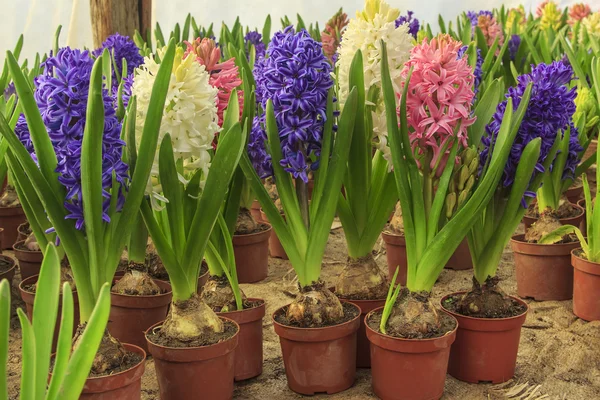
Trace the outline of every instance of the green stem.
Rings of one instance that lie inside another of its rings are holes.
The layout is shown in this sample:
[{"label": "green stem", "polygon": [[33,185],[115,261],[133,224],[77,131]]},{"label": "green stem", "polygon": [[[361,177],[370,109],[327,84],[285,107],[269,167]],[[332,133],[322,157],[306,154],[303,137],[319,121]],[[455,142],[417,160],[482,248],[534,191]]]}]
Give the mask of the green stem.
[{"label": "green stem", "polygon": [[308,193],[308,184],[300,178],[296,178],[295,183],[296,193],[299,203],[301,216],[305,226],[308,230],[310,226],[309,198]]},{"label": "green stem", "polygon": [[148,232],[140,213],[136,218],[135,222],[135,226],[131,233],[129,241],[128,249],[128,260],[142,265],[145,261],[146,252],[148,237]]}]

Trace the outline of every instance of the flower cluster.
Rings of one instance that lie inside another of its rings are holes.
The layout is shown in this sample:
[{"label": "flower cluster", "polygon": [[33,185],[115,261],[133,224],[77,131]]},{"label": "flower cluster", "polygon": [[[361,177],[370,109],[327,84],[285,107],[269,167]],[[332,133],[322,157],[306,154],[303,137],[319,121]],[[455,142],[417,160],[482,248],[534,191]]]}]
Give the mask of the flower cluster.
[{"label": "flower cluster", "polygon": [[580,21],[586,17],[591,13],[591,7],[587,4],[582,3],[578,3],[573,5],[569,8],[569,17],[568,22],[572,27],[575,23]]},{"label": "flower cluster", "polygon": [[343,31],[349,22],[347,14],[340,9],[327,23],[321,35],[321,41],[323,46],[323,50],[325,54],[331,62],[335,64],[337,51],[341,41]]},{"label": "flower cluster", "polygon": [[[221,127],[223,123],[223,117],[224,111],[227,107],[232,91],[241,85],[238,68],[235,64],[234,57],[221,63],[221,52],[214,40],[207,38],[198,38],[192,43],[186,42],[187,48],[184,58],[191,54],[195,55],[196,59],[200,64],[205,66],[205,70],[210,74],[209,82],[212,86],[218,89],[218,100],[217,104],[218,112],[218,122]],[[243,105],[243,92],[238,90],[238,97],[241,116]]]},{"label": "flower cluster", "polygon": [[[339,98],[342,106],[349,93],[349,76],[350,68],[353,58],[358,50],[362,51],[364,74],[365,90],[367,93],[372,86],[381,89],[381,40],[386,41],[387,51],[387,60],[394,89],[398,92],[402,81],[401,72],[404,63],[408,60],[413,40],[409,32],[409,26],[405,24],[396,27],[396,21],[400,14],[399,10],[392,8],[382,0],[367,0],[363,11],[357,12],[356,18],[351,20],[343,36],[339,51],[339,58],[336,64],[338,68]],[[383,97],[379,96],[372,112],[374,145],[380,150],[391,165],[391,155],[387,140],[387,127]]]},{"label": "flower cluster", "polygon": [[[600,40],[600,11],[597,12],[592,13],[586,17],[581,21],[582,28],[584,28],[588,35]],[[580,41],[583,41],[584,35],[584,29],[580,30]]]},{"label": "flower cluster", "polygon": [[[183,160],[185,172],[192,172],[202,168],[205,177],[207,176],[211,158],[209,151],[212,147],[213,139],[219,130],[217,108],[218,89],[209,84],[209,75],[205,66],[197,62],[194,55],[190,54],[183,59],[183,49],[178,48],[176,52],[160,128],[158,144],[160,144],[165,134],[170,133],[172,142],[175,158]],[[137,97],[137,107],[136,130],[137,143],[140,143],[144,122],[147,116],[151,93],[160,65],[153,56],[145,57],[145,63],[137,69],[132,90],[132,94]],[[160,195],[161,188],[157,180],[159,174],[158,165],[158,159],[159,151],[157,150],[147,188],[147,194],[152,194],[153,204],[156,208],[155,199],[163,199]],[[158,54],[161,59],[167,48],[158,49]]]},{"label": "flower cluster", "polygon": [[476,26],[480,28],[486,40],[487,45],[491,46],[498,37],[498,48],[496,52],[498,53],[500,48],[504,42],[504,34],[501,26],[493,15],[491,11],[481,11],[477,13],[472,11],[467,12],[467,16],[471,22],[473,36],[475,33]]},{"label": "flower cluster", "polygon": [[256,58],[257,59],[264,56],[266,51],[266,47],[263,41],[262,35],[258,31],[254,30],[256,31],[251,31],[246,34],[244,38],[246,49],[247,56],[249,56],[250,45],[254,45]]},{"label": "flower cluster", "polygon": [[[567,175],[574,172],[573,156],[580,151],[577,132],[572,126],[572,119],[575,109],[576,90],[567,88],[573,77],[573,69],[558,60],[549,65],[543,64],[536,65],[530,74],[518,76],[518,86],[510,88],[506,96],[513,100],[513,109],[517,109],[528,84],[532,83],[531,99],[516,137],[508,160],[503,173],[503,187],[509,187],[513,184],[518,164],[523,150],[530,141],[536,138],[541,138],[541,149],[536,168],[537,172],[544,172],[543,164],[555,140],[557,133],[566,129],[571,125],[571,143],[569,151],[570,156],[565,169]],[[486,135],[481,139],[484,147],[480,154],[480,165],[485,165],[487,158],[490,154],[490,148],[499,131],[507,105],[506,100],[499,104],[492,121],[486,128]],[[533,197],[536,193],[526,192],[527,196]]]},{"label": "flower cluster", "polygon": [[[113,56],[115,62],[120,71],[122,67],[122,60],[125,59],[127,63],[127,71],[122,75],[131,76],[134,70],[144,62],[144,58],[141,56],[139,48],[136,45],[129,37],[116,34],[110,36],[103,42],[101,47],[93,51],[93,55],[97,57],[101,56],[103,51],[107,48]],[[113,86],[117,87],[119,84],[115,70],[113,71],[112,80]]]},{"label": "flower cluster", "polygon": [[516,60],[515,59],[521,43],[521,39],[520,35],[516,34],[515,35],[511,35],[511,37],[509,40],[508,46],[509,56],[512,61]]},{"label": "flower cluster", "polygon": [[409,33],[413,36],[413,38],[417,39],[417,36],[420,29],[420,25],[419,20],[413,17],[414,12],[410,11],[407,11],[407,16],[403,15],[396,19],[395,23],[397,27],[404,24],[408,24],[409,29]]},{"label": "flower cluster", "polygon": [[425,40],[413,48],[410,58],[402,70],[402,76],[406,78],[411,68],[413,69],[407,92],[407,118],[409,126],[409,136],[417,157],[428,163],[427,167],[432,169],[439,165],[438,173],[444,169],[444,155],[448,153],[454,138],[463,146],[467,146],[467,128],[474,123],[475,119],[471,117],[471,105],[475,94],[473,90],[474,76],[466,58],[459,57],[458,53],[462,46],[461,42],[455,40],[448,35],[441,35],[429,41]]},{"label": "flower cluster", "polygon": [[[473,70],[474,79],[473,90],[476,95],[479,91],[479,87],[481,83],[483,74],[482,66],[484,61],[481,53],[481,49],[477,48],[477,59],[475,67]],[[468,54],[466,53],[469,47],[467,46],[462,46],[457,53],[457,57],[460,58],[466,57],[468,63]],[[475,95],[473,102],[476,98]]]},{"label": "flower cluster", "polygon": [[[274,35],[268,47],[266,58],[259,60],[258,68],[261,76],[257,81],[257,98],[265,111],[268,99],[272,101],[281,142],[282,156],[281,165],[296,178],[300,178],[307,183],[309,171],[318,168],[318,161],[312,164],[310,156],[319,156],[326,111],[328,92],[333,85],[331,65],[323,53],[321,44],[311,38],[306,29],[295,33],[292,26]],[[254,125],[263,123],[260,116]],[[253,130],[252,138],[257,138],[257,131]],[[249,152],[254,151],[251,145]],[[252,144],[258,146],[260,142]]]},{"label": "flower cluster", "polygon": [[522,33],[525,31],[527,22],[526,13],[523,5],[520,5],[516,8],[512,8],[508,11],[506,25],[506,29],[509,33],[513,28],[514,24],[517,33]]},{"label": "flower cluster", "polygon": [[543,15],[544,9],[545,8],[547,4],[552,3],[557,4],[552,0],[543,0],[543,1],[539,3],[536,9],[536,16],[539,18]]},{"label": "flower cluster", "polygon": [[[56,172],[60,173],[58,181],[67,189],[64,205],[68,212],[67,218],[76,220],[76,229],[84,229],[84,223],[81,186],[81,149],[86,120],[86,112],[93,60],[88,51],[83,51],[67,48],[60,49],[56,55],[49,58],[43,63],[44,73],[35,79],[35,98],[58,160]],[[103,220],[110,222],[107,212],[110,204],[110,193],[114,175],[118,184],[125,185],[128,179],[128,166],[122,160],[122,151],[125,143],[120,139],[121,125],[116,116],[113,98],[105,88],[103,92],[104,112],[104,128],[102,154],[102,180],[104,203]],[[34,150],[24,117],[20,116],[15,132],[35,160]],[[119,191],[117,206],[118,211],[124,203],[123,193]]]},{"label": "flower cluster", "polygon": [[562,11],[556,3],[552,1],[550,1],[545,4],[541,10],[540,21],[540,28],[546,30],[544,29],[549,29],[556,30],[560,29],[562,25]]},{"label": "flower cluster", "polygon": [[578,125],[582,117],[585,118],[585,122],[586,130],[596,126],[600,117],[600,114],[598,108],[598,101],[597,101],[593,91],[586,87],[582,86],[577,89],[577,96],[575,99],[576,111],[574,114],[573,119],[574,123]]}]

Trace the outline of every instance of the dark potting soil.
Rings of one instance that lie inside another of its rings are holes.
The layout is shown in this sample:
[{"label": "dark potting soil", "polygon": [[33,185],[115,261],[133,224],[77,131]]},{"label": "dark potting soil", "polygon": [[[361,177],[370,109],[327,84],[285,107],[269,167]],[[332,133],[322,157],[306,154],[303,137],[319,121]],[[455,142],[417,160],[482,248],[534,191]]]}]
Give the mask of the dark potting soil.
[{"label": "dark potting soil", "polygon": [[247,235],[259,233],[268,230],[270,226],[266,224],[262,223],[259,223],[256,228],[252,230],[248,231],[244,231],[240,232],[237,231],[233,234],[238,235]]},{"label": "dark potting soil", "polygon": [[[558,210],[555,211],[555,215],[560,219],[574,218],[580,216],[583,212],[578,208],[574,207],[570,202],[566,201],[560,205]],[[540,214],[538,208],[537,203],[532,203],[529,207],[525,215],[532,218],[539,218]]]},{"label": "dark potting soil", "polygon": [[3,258],[0,258],[0,272],[3,273],[11,269],[14,265],[15,264]]},{"label": "dark potting soil", "polygon": [[143,359],[142,355],[134,352],[127,352],[121,363],[117,368],[113,368],[106,371],[100,374],[96,374],[91,371],[89,377],[93,378],[98,377],[113,375],[130,369],[134,367],[144,360]]},{"label": "dark potting soil", "polygon": [[165,347],[178,348],[182,348],[201,347],[213,345],[227,340],[234,336],[238,330],[238,329],[234,323],[228,321],[224,321],[224,331],[221,333],[211,333],[209,334],[189,342],[185,342],[166,337],[162,332],[159,326],[145,335],[154,344]]},{"label": "dark potting soil", "polygon": [[[359,308],[349,303],[342,303],[344,314],[343,318],[339,322],[335,323],[327,323],[320,326],[313,326],[310,328],[319,328],[323,327],[339,325],[350,321],[357,317],[360,313]],[[274,316],[275,320],[280,324],[287,326],[295,327],[299,327],[299,324],[295,322],[290,322],[286,316],[287,306],[280,309]]]},{"label": "dark potting soil", "polygon": [[[507,310],[503,311],[499,311],[493,310],[487,313],[483,318],[493,319],[508,318],[515,317],[521,315],[527,311],[527,307],[522,304],[514,299],[510,298],[509,299],[512,304]],[[459,312],[458,309],[458,304],[462,297],[462,295],[451,295],[446,298],[442,304],[445,309],[454,313],[470,317],[469,313]],[[477,316],[477,318],[481,318],[481,316]]]},{"label": "dark potting soil", "polygon": [[[424,334],[416,332],[412,335],[403,336],[395,334],[387,334],[390,336],[406,339],[431,339],[441,337],[454,330],[457,326],[455,319],[444,312],[438,309],[441,325],[441,327],[437,330]],[[382,311],[380,310],[371,314],[368,320],[366,321],[370,328],[377,332],[381,333],[380,329],[380,325],[382,317]]]}]

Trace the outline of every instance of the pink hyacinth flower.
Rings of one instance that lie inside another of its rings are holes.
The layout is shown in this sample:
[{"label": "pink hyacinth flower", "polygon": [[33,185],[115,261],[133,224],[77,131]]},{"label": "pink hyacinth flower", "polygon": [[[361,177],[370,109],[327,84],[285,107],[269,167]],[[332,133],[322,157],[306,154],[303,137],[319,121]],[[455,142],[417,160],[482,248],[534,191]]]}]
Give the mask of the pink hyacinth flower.
[{"label": "pink hyacinth flower", "polygon": [[410,69],[413,69],[407,93],[407,117],[410,141],[416,158],[429,161],[429,171],[438,166],[435,172],[439,177],[444,168],[455,136],[461,147],[467,146],[467,128],[476,121],[471,115],[471,105],[475,95],[473,89],[474,77],[472,69],[466,58],[458,58],[458,50],[462,47],[462,43],[453,39],[448,35],[441,35],[429,41],[426,39],[412,49],[410,58],[402,70],[402,76],[406,79]]},{"label": "pink hyacinth flower", "polygon": [[334,56],[340,44],[343,30],[347,26],[349,22],[347,14],[340,9],[327,23],[324,30],[321,34],[321,38],[323,50],[324,53],[330,61],[334,61]]},{"label": "pink hyacinth flower", "polygon": [[581,3],[577,3],[570,7],[569,12],[569,18],[568,22],[572,27],[576,22],[580,21],[586,17],[591,13],[591,7],[587,4]]},{"label": "pink hyacinth flower", "polygon": [[488,15],[480,15],[478,18],[478,26],[481,30],[486,40],[488,46],[491,46],[493,44],[497,37],[499,38],[498,42],[498,46],[496,52],[497,56],[504,42],[504,36],[503,32],[502,27],[497,21],[495,17]]},{"label": "pink hyacinth flower", "polygon": [[[221,52],[214,40],[207,38],[196,38],[193,43],[185,42],[187,48],[184,57],[191,53],[196,54],[196,60],[205,67],[210,76],[209,81],[210,85],[218,89],[217,112],[219,120],[218,123],[222,128],[224,111],[227,107],[232,91],[241,85],[242,81],[239,75],[238,67],[235,65],[234,58],[221,62]],[[243,91],[238,90],[238,96],[240,112],[240,117],[243,110]]]}]

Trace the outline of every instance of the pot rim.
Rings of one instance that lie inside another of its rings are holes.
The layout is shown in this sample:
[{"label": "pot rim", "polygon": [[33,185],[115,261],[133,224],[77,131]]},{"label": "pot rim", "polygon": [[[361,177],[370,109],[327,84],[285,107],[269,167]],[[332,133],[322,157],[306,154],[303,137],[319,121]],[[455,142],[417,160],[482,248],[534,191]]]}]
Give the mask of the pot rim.
[{"label": "pot rim", "polygon": [[[566,221],[564,222],[576,220],[580,218],[584,217],[585,211],[585,209],[581,206],[579,204],[573,203],[569,201],[570,204],[574,207],[580,210],[580,214],[576,216],[565,218],[560,218],[559,221]],[[523,219],[528,219],[532,221],[536,221],[540,218],[539,217],[535,217],[524,215]]]},{"label": "pot rim", "polygon": [[34,251],[26,249],[21,248],[17,248],[17,244],[18,245],[22,243],[24,244],[25,242],[25,240],[20,240],[15,243],[12,248],[15,253],[20,252],[30,254],[42,254],[43,256],[43,252],[41,250],[37,251]]},{"label": "pot rim", "polygon": [[10,262],[12,262],[12,267],[9,268],[5,271],[1,273],[4,274],[5,274],[13,270],[17,267],[17,263],[16,260],[9,256],[2,254],[0,254],[0,258],[7,260]]},{"label": "pot rim", "polygon": [[239,335],[240,331],[240,327],[238,323],[233,320],[222,315],[218,315],[219,318],[226,321],[234,324],[237,329],[236,333],[232,336],[226,340],[209,345],[205,346],[185,347],[170,347],[157,344],[151,341],[147,336],[148,332],[156,328],[161,327],[165,321],[161,321],[151,326],[144,332],[144,336],[147,342],[153,346],[166,351],[173,350],[193,350],[215,348],[215,346],[223,345],[231,340],[235,339]]},{"label": "pot rim", "polygon": [[361,310],[359,306],[348,301],[340,299],[341,302],[349,304],[358,309],[358,315],[354,318],[348,321],[339,324],[316,328],[306,328],[290,326],[282,324],[276,321],[275,314],[286,307],[288,307],[291,303],[285,305],[276,309],[272,314],[271,317],[273,324],[283,329],[294,332],[319,332],[333,328],[337,328],[350,325],[356,322],[356,320],[360,319],[361,314]]},{"label": "pot rim", "polygon": [[386,298],[378,299],[356,299],[358,300],[344,298],[337,296],[336,291],[335,285],[327,289],[336,295],[340,301],[343,301],[352,303],[356,305],[359,305],[356,303],[362,303],[367,304],[379,302],[388,300]]},{"label": "pot rim", "polygon": [[[23,280],[19,283],[19,291],[28,295],[35,296],[37,292],[31,292],[24,289],[23,284],[26,283],[28,284],[37,283],[38,277],[39,279],[39,274],[35,274]],[[78,302],[77,295],[77,288],[75,287],[76,288],[71,288],[72,293],[74,302]],[[62,291],[61,293],[61,300],[62,298]],[[61,287],[62,289],[62,284]]]},{"label": "pot rim", "polygon": [[[600,263],[590,261],[576,254],[576,252],[580,250],[583,251],[581,247],[571,250],[571,256],[572,264],[573,268],[588,274],[600,276]],[[578,262],[577,263],[573,262],[575,258]]]},{"label": "pot rim", "polygon": [[378,307],[367,314],[364,319],[365,325],[367,329],[375,334],[380,335],[390,340],[394,340],[398,342],[407,343],[424,343],[438,341],[454,334],[457,332],[459,325],[459,321],[452,315],[448,315],[453,319],[455,323],[454,329],[441,336],[433,338],[417,338],[413,339],[405,338],[401,338],[382,333],[371,328],[367,322],[370,315],[374,313],[384,309],[384,307]]},{"label": "pot rim", "polygon": [[21,215],[25,215],[21,204],[17,205],[19,206],[13,207],[0,207],[0,216],[5,217],[9,217]]},{"label": "pot rim", "polygon": [[[172,295],[172,288],[170,282],[152,278],[155,283],[159,282],[164,285],[168,285],[169,287],[168,291],[164,293],[160,293],[155,295],[132,295],[116,293],[112,292],[112,285],[110,292],[111,296],[117,296],[129,299],[129,298],[140,299],[155,299],[160,297],[164,297]],[[113,285],[123,277],[118,277],[114,276],[112,281]]]},{"label": "pot rim", "polygon": [[240,234],[236,233],[231,237],[234,238],[253,238],[262,235],[271,231],[272,230],[272,226],[270,223],[262,221],[263,226],[264,225],[268,225],[268,229],[267,229],[257,232],[245,234]]},{"label": "pot rim", "polygon": [[[531,243],[524,241],[524,234],[515,234],[510,238],[511,248],[513,243],[517,243],[521,245],[531,246],[531,248],[542,248],[551,246],[557,248],[567,249],[571,247],[576,246],[576,248],[580,248],[581,244],[578,240],[577,242],[563,243],[557,243],[547,244]],[[523,251],[518,251],[512,248],[513,252],[521,253],[526,254],[536,255],[537,254],[525,253],[521,252]],[[548,256],[555,256],[552,254]]]},{"label": "pot rim", "polygon": [[525,306],[526,310],[522,313],[516,316],[503,318],[484,318],[478,317],[466,316],[459,314],[447,309],[443,305],[443,301],[447,298],[454,295],[461,295],[467,293],[467,291],[460,291],[456,292],[450,293],[444,296],[440,300],[440,305],[443,311],[447,312],[454,317],[458,319],[457,316],[468,320],[477,321],[494,321],[501,322],[514,320],[520,318],[527,315],[530,310],[530,306],[523,300],[517,297],[509,295],[510,298]]},{"label": "pot rim", "polygon": [[[144,372],[145,366],[145,362],[147,358],[147,353],[143,349],[138,346],[128,343],[122,343],[124,347],[128,350],[142,355],[143,357],[141,361],[137,364],[128,369],[115,374],[93,377],[88,377],[86,380],[86,384],[100,382],[102,379],[119,377],[125,374],[130,373],[135,369],[142,365],[141,372],[138,379],[142,379],[141,378]],[[136,349],[138,351],[132,351]],[[135,373],[134,378],[136,374]]]}]

